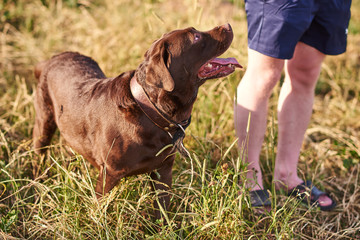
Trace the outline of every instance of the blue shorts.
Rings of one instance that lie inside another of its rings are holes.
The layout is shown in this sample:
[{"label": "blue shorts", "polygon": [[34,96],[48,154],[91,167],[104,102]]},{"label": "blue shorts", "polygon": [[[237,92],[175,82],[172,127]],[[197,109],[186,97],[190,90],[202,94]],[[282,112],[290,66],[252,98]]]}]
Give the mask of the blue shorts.
[{"label": "blue shorts", "polygon": [[293,55],[296,44],[300,41],[315,48],[321,52],[328,55],[336,55],[345,52],[347,41],[347,30],[350,18],[350,12],[351,0],[245,0],[245,9],[247,14],[248,26],[248,47],[268,56],[283,59],[291,59]]}]

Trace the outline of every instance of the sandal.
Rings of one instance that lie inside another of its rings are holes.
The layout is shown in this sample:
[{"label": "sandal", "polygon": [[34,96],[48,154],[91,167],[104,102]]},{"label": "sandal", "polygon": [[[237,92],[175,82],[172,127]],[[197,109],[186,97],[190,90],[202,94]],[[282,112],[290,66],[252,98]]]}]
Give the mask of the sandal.
[{"label": "sandal", "polygon": [[252,191],[249,192],[250,196],[250,199],[252,207],[271,207],[271,203],[269,195],[269,193],[264,189],[260,190],[256,190]]},{"label": "sandal", "polygon": [[[307,181],[300,184],[294,188],[289,191],[288,192],[288,196],[296,197],[297,198],[303,202],[307,204],[313,205],[321,208],[319,209],[323,211],[328,211],[333,209],[336,205],[336,201],[332,198],[326,193],[320,190],[316,187],[313,185],[311,180],[307,180]],[[318,201],[319,197],[324,195],[328,197],[332,200],[332,204],[325,206],[320,205]],[[310,189],[310,193],[309,195],[309,191]]]}]

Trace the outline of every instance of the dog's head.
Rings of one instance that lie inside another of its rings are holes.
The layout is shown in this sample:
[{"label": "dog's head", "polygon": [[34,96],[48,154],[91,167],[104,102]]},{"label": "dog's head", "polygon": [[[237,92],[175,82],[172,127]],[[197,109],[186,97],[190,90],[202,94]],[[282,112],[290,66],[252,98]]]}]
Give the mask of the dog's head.
[{"label": "dog's head", "polygon": [[176,30],[163,35],[159,40],[155,41],[145,55],[146,69],[146,77],[145,81],[148,85],[157,87],[169,92],[173,92],[174,88],[179,89],[186,87],[199,86],[205,82],[205,80],[227,76],[235,70],[235,67],[241,67],[237,61],[233,58],[224,59],[216,58],[227,50],[231,43],[233,38],[233,34],[230,24],[216,27],[208,32],[201,32],[193,28],[188,28],[180,30]]}]

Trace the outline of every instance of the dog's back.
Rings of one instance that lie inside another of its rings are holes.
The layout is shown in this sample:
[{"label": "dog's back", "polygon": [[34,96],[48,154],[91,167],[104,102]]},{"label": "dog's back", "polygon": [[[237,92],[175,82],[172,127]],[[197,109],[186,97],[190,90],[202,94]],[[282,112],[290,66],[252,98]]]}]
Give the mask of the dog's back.
[{"label": "dog's back", "polygon": [[80,54],[76,52],[64,52],[54,56],[50,59],[45,61],[39,62],[36,66],[34,72],[36,78],[40,80],[42,74],[44,78],[47,79],[47,72],[51,69],[52,74],[58,74],[62,78],[65,74],[73,76],[79,75],[81,80],[91,79],[92,78],[96,78],[101,79],[106,78],[105,74],[103,73],[99,66],[94,60],[89,57]]}]

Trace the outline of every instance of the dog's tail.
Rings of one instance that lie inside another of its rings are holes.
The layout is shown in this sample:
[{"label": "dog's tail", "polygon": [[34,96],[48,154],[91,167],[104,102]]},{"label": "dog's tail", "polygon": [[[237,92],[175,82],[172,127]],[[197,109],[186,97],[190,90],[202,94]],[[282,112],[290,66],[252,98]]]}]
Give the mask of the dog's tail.
[{"label": "dog's tail", "polygon": [[39,80],[42,72],[47,63],[47,61],[41,61],[43,62],[38,62],[40,63],[36,64],[34,71],[34,74],[37,80]]}]

